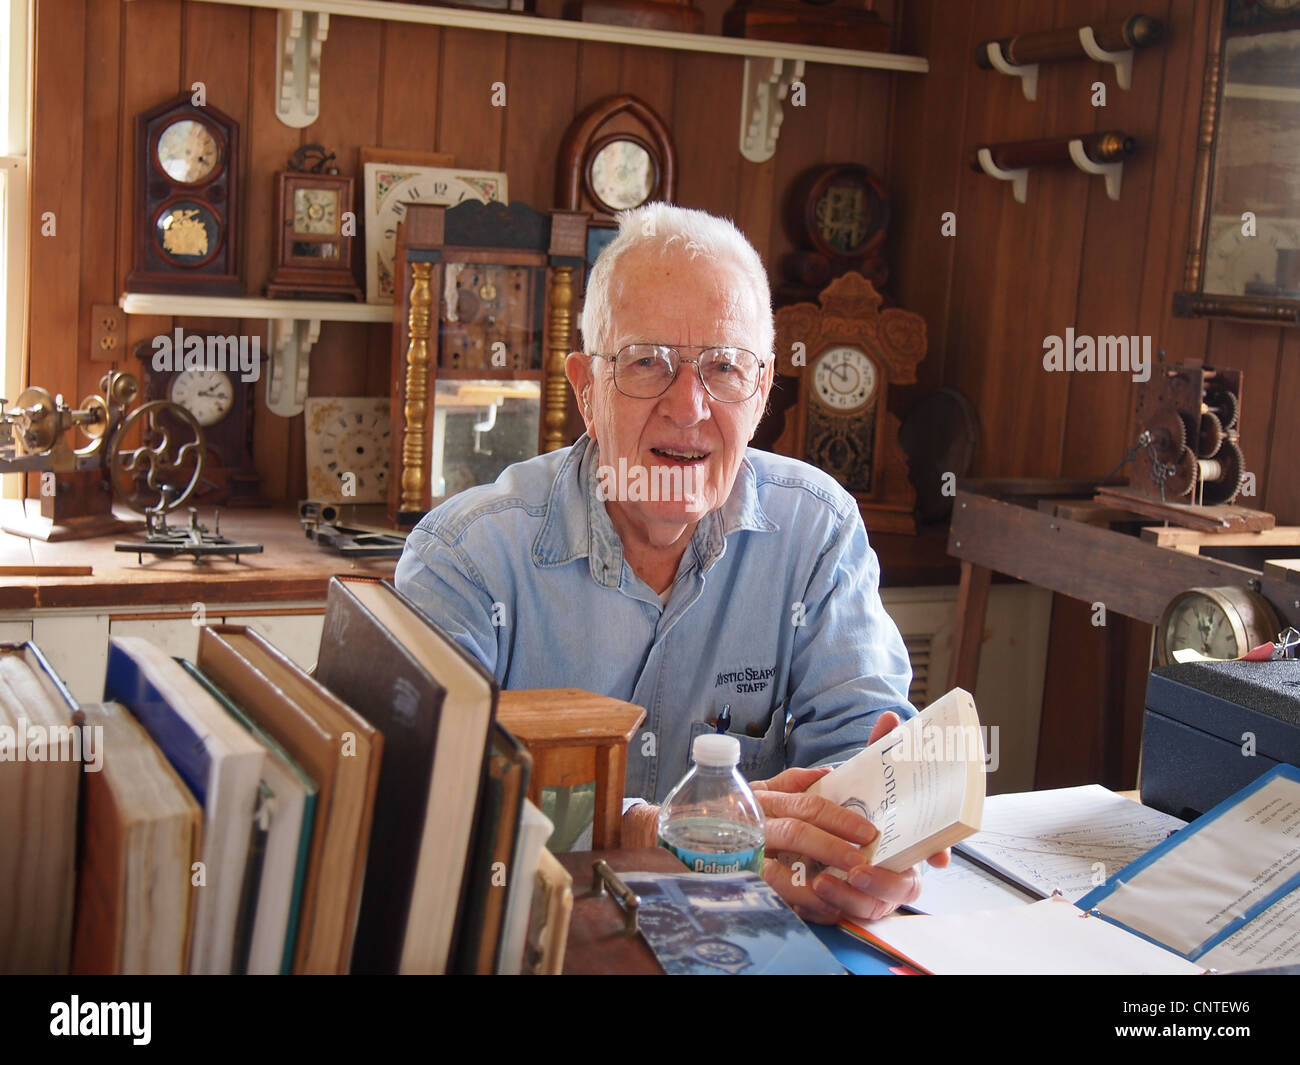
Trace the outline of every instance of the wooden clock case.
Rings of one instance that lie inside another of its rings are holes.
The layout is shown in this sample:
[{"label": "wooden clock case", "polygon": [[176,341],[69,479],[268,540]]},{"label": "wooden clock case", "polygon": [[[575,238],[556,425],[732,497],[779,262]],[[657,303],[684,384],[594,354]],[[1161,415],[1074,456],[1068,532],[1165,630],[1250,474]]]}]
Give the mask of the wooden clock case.
[{"label": "wooden clock case", "polygon": [[[927,352],[926,325],[922,315],[897,308],[881,309],[882,298],[868,279],[851,271],[832,282],[820,295],[819,304],[801,303],[779,309],[776,315],[776,350],[778,382],[795,388],[795,399],[786,414],[784,427],[771,445],[771,450],[817,464],[815,455],[810,455],[809,405],[818,401],[812,397],[811,375],[819,356],[829,348],[844,345],[860,348],[874,363],[878,381],[872,408],[874,417],[870,432],[870,491],[854,493],[869,531],[915,534],[915,491],[909,480],[907,458],[899,442],[900,419],[888,409],[890,387],[916,383],[916,368]],[[798,365],[794,355],[802,350],[803,356]]]}]

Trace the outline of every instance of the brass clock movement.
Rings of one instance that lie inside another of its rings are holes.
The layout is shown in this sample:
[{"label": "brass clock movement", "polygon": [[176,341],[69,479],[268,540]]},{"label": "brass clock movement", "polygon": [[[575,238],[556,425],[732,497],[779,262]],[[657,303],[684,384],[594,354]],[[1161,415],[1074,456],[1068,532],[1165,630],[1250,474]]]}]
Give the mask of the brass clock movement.
[{"label": "brass clock movement", "polygon": [[238,255],[239,213],[239,125],[212,106],[195,106],[187,92],[170,101],[138,116],[136,139],[136,215],[133,267],[125,286],[132,292],[243,295]]},{"label": "brass clock movement", "polygon": [[820,295],[818,304],[803,303],[781,308],[776,315],[776,356],[780,387],[794,388],[796,398],[786,412],[786,424],[771,449],[803,459],[827,471],[857,498],[869,531],[915,533],[915,492],[908,478],[907,461],[898,439],[900,421],[888,408],[889,386],[915,383],[917,365],[926,355],[926,326],[920,314],[895,308],[880,311],[881,298],[870,281],[852,271],[833,281]]},{"label": "brass clock movement", "polygon": [[287,170],[276,174],[276,213],[274,271],[266,291],[268,297],[363,299],[351,268],[353,242],[356,229],[353,211],[353,179],[339,174],[332,155],[319,145],[307,145],[295,152]]}]

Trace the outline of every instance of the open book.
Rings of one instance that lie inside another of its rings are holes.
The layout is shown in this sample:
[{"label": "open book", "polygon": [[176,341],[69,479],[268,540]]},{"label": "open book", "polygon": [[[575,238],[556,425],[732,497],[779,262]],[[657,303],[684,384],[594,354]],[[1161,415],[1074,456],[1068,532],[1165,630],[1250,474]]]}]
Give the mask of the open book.
[{"label": "open book", "polygon": [[978,831],[985,794],[985,754],[979,719],[972,695],[957,687],[818,781],[808,790],[866,815],[881,833],[869,850],[870,863],[898,873]]}]

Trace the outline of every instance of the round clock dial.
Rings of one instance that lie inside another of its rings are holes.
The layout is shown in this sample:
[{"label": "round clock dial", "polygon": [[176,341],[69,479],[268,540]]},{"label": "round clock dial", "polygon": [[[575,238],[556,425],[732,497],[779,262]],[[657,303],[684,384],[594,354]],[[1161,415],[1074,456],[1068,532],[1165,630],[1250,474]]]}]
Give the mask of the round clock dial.
[{"label": "round clock dial", "polygon": [[219,164],[221,156],[219,145],[211,130],[205,124],[193,119],[182,119],[168,125],[159,136],[157,148],[158,163],[169,177],[178,182],[190,184],[201,182],[214,172]]},{"label": "round clock dial", "polygon": [[204,428],[221,421],[232,409],[234,398],[234,389],[232,381],[226,373],[216,370],[186,370],[176,375],[171,384],[169,398],[189,411]]},{"label": "round clock dial", "polygon": [[1190,649],[1205,657],[1215,659],[1236,659],[1258,645],[1273,639],[1278,630],[1277,617],[1268,602],[1255,593],[1240,587],[1190,589],[1176,596],[1166,608],[1157,628],[1157,656],[1162,665],[1175,662],[1174,651]]},{"label": "round clock dial", "polygon": [[812,376],[815,396],[827,407],[838,413],[854,412],[868,405],[875,396],[877,385],[877,370],[871,358],[858,347],[842,345],[829,348],[819,357],[814,367]]},{"label": "round clock dial", "polygon": [[311,234],[332,235],[338,231],[338,191],[334,189],[321,189],[299,188],[294,191],[294,210],[293,227],[295,232],[301,234]]},{"label": "round clock dial", "polygon": [[634,208],[648,200],[653,190],[657,176],[653,158],[647,149],[635,141],[628,139],[617,139],[609,142],[596,153],[591,162],[590,183],[594,196],[606,210],[613,212]]}]

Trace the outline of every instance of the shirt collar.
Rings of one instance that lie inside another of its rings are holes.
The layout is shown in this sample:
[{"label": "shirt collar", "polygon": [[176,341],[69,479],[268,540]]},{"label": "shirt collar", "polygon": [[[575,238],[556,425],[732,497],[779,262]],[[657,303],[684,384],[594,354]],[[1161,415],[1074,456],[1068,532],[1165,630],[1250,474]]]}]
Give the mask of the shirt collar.
[{"label": "shirt collar", "polygon": [[[538,566],[562,565],[581,557],[589,557],[593,579],[606,586],[617,587],[622,575],[623,545],[596,490],[599,450],[594,441],[584,433],[570,449],[553,482],[542,525],[533,545],[533,559]],[[705,515],[698,524],[690,545],[703,572],[725,553],[726,537],[737,531],[776,532],[780,527],[766,515],[758,498],[756,473],[747,456],[742,462],[731,493],[722,507]]]}]

